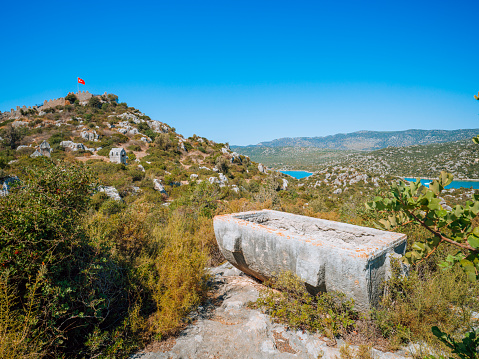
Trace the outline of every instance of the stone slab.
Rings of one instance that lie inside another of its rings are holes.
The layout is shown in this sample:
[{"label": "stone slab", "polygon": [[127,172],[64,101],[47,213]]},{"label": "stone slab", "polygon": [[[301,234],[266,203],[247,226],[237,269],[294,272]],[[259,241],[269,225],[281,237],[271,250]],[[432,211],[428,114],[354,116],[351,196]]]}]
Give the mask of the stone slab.
[{"label": "stone slab", "polygon": [[245,273],[259,279],[264,280],[283,271],[290,271],[298,275],[305,283],[308,290],[313,294],[331,291],[339,291],[354,299],[356,309],[363,311],[369,310],[379,302],[381,295],[381,286],[390,274],[390,258],[403,256],[406,248],[406,235],[337,222],[270,210],[263,210],[216,216],[214,220],[214,230],[219,247],[226,259],[236,267]]}]

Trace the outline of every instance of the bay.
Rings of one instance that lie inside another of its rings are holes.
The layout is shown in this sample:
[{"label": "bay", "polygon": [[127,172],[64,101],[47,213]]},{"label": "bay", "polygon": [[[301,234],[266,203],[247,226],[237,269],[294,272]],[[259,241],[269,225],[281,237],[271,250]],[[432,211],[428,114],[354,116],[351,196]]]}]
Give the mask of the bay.
[{"label": "bay", "polygon": [[284,174],[288,175],[297,179],[305,178],[311,176],[313,173],[305,171],[278,171]]},{"label": "bay", "polygon": [[[459,180],[455,181],[452,181],[449,185],[445,187],[446,189],[455,188],[468,188],[479,189],[479,181],[470,181]],[[422,179],[420,180],[423,185],[429,184],[429,183],[433,181],[429,179]],[[416,181],[416,179],[412,178],[403,178],[407,181]]]}]

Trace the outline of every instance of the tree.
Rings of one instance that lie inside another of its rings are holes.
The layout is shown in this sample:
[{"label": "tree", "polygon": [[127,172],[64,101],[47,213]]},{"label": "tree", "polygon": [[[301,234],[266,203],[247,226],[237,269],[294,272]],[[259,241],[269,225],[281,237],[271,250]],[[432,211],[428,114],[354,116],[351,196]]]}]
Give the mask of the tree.
[{"label": "tree", "polygon": [[69,101],[70,104],[74,104],[78,99],[75,94],[71,93],[69,93],[65,98],[65,100]]},{"label": "tree", "polygon": [[223,156],[218,156],[215,162],[217,170],[223,173],[227,173],[229,169],[228,162]]},{"label": "tree", "polygon": [[163,133],[158,135],[157,135],[154,141],[155,144],[158,148],[166,151],[167,150],[172,146],[172,143],[168,134]]},{"label": "tree", "polygon": [[102,105],[102,104],[99,98],[95,96],[92,96],[88,102],[88,105],[93,108],[97,108],[100,109]]},{"label": "tree", "polygon": [[22,131],[20,129],[9,124],[6,128],[4,132],[4,136],[5,140],[7,146],[10,146],[11,149],[15,149],[17,146],[20,140],[22,139],[23,135]]}]

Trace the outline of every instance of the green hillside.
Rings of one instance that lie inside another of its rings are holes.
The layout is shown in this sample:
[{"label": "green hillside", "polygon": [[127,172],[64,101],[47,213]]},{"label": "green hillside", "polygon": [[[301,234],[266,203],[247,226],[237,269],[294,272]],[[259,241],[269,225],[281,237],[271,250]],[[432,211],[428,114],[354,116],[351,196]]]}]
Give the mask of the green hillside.
[{"label": "green hillside", "polygon": [[[225,261],[216,243],[213,222],[214,215],[264,209],[271,209],[313,217],[372,227],[385,214],[366,210],[364,203],[388,192],[397,175],[436,175],[435,171],[448,168],[458,176],[471,177],[477,175],[475,160],[479,155],[471,140],[423,146],[388,148],[370,152],[344,151],[299,147],[253,148],[247,154],[197,135],[186,138],[165,122],[155,121],[139,110],[117,101],[116,95],[103,95],[81,102],[69,95],[63,105],[0,114],[0,358],[126,358],[153,343],[161,346],[174,340],[191,321],[192,313],[202,308],[221,305],[221,298],[215,298],[208,269]],[[477,285],[468,284],[463,272],[456,268],[446,272],[439,271],[436,263],[450,252],[441,246],[437,253],[411,269],[409,279],[396,275],[388,283],[388,290],[381,305],[364,318],[350,305],[327,296],[305,297],[291,304],[267,300],[268,305],[278,305],[277,314],[301,308],[300,321],[314,321],[317,334],[331,341],[354,339],[356,344],[375,345],[390,351],[412,342],[423,342],[440,351],[448,350],[430,333],[431,322],[450,332],[461,332],[473,325],[472,311],[479,311]],[[257,160],[274,167],[311,168],[318,172],[306,179],[298,180],[260,166]],[[463,204],[473,196],[469,189],[447,190],[443,196],[444,206]],[[418,241],[430,237],[425,231],[409,226],[395,229]],[[126,163],[115,163],[109,152],[121,153],[126,152]],[[307,331],[294,316],[287,325]],[[456,308],[465,308],[459,317]],[[436,293],[451,293],[439,298]],[[335,318],[348,325],[338,325]],[[463,295],[468,290],[476,295]]]}]

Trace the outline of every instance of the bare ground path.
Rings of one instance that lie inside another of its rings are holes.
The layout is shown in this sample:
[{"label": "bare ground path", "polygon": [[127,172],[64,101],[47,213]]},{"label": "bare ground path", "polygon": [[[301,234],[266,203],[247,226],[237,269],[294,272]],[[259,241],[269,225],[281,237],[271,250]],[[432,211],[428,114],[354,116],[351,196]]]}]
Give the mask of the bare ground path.
[{"label": "bare ground path", "polygon": [[[315,358],[331,359],[340,357],[339,347],[342,342],[333,343],[325,337],[300,331],[289,330],[284,325],[273,323],[270,317],[257,310],[247,308],[247,303],[257,299],[260,291],[264,286],[227,263],[211,269],[212,296],[206,304],[190,316],[192,323],[185,328],[177,338],[171,338],[165,342],[154,343],[141,352],[134,354],[131,359],[167,359],[193,358],[198,359],[229,358],[233,359],[256,358]],[[378,359],[399,359],[405,358],[404,353],[386,353],[373,349],[374,357]]]}]

